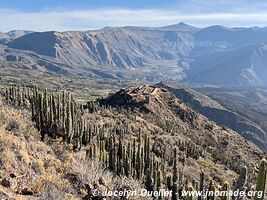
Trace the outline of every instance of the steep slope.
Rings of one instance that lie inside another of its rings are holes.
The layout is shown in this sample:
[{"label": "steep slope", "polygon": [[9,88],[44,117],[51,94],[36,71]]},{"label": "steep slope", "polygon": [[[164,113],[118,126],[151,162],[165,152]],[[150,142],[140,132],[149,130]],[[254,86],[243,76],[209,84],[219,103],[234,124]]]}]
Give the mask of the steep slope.
[{"label": "steep slope", "polygon": [[207,57],[207,55],[201,56],[195,59],[195,60],[191,65],[191,67],[187,73],[188,75],[184,81],[188,81],[198,83],[203,83],[224,85],[247,86],[267,85],[267,78],[263,75],[267,73],[267,61],[266,57],[267,53],[267,46],[264,44],[260,45],[246,46],[245,47],[218,53],[214,53],[210,55],[212,57]]},{"label": "steep slope", "polygon": [[[250,159],[243,156],[247,155],[251,155],[251,157],[259,156],[256,149],[257,147],[243,138],[237,133],[229,129],[225,129],[217,125],[202,115],[194,111],[188,107],[173,95],[166,90],[161,88],[146,86],[141,86],[139,87],[125,88],[105,99],[101,100],[100,104],[109,105],[115,107],[117,106],[126,108],[129,110],[133,110],[133,113],[142,111],[142,113],[140,121],[145,120],[143,125],[140,127],[148,126],[147,123],[153,123],[154,127],[149,128],[156,141],[162,141],[155,144],[155,149],[159,149],[160,152],[167,152],[171,151],[172,147],[178,144],[178,140],[189,141],[201,148],[206,147],[208,152],[214,152],[211,157],[207,156],[206,159],[210,159],[216,162],[225,164],[224,155],[227,155],[228,159],[239,160],[238,162],[246,162]],[[155,132],[157,126],[163,129],[166,133],[161,133],[162,129]],[[217,157],[215,152],[219,152],[220,156]],[[237,159],[238,156],[241,160]],[[199,164],[193,164],[196,166]]]},{"label": "steep slope", "polygon": [[[123,187],[134,189],[141,189],[143,186],[138,182],[129,178],[123,178],[115,176],[110,172],[104,169],[102,165],[99,161],[88,161],[85,148],[78,152],[74,152],[71,145],[66,144],[60,139],[48,139],[44,143],[40,139],[40,134],[31,120],[27,110],[19,110],[6,105],[0,96],[0,199],[25,199],[30,200],[49,199],[53,200],[62,199],[81,199],[88,200],[99,197],[92,195],[92,190],[97,190],[101,191],[110,190],[118,190]],[[94,173],[87,173],[93,171]]]},{"label": "steep slope", "polygon": [[189,40],[191,36],[191,32],[162,31],[156,30],[148,30],[144,28],[127,27],[123,28],[109,28],[96,31],[78,32],[56,32],[34,33],[23,36],[9,43],[8,46],[12,48],[34,51],[39,54],[54,57],[65,63],[75,65],[103,65],[116,66],[121,68],[130,67],[141,67],[145,65],[157,63],[155,61],[166,60],[176,60],[181,58],[181,56],[188,54],[190,47],[178,48],[177,42]]},{"label": "steep slope", "polygon": [[267,134],[262,128],[259,123],[257,123],[248,118],[248,116],[245,117],[237,113],[226,108],[216,101],[205,95],[194,90],[181,85],[179,85],[167,82],[162,82],[156,86],[164,88],[171,92],[178,98],[195,110],[217,123],[217,124],[226,126],[234,130],[239,133],[245,138],[251,141],[266,151],[267,149]]},{"label": "steep slope", "polygon": [[[266,116],[267,110],[267,89],[263,87],[263,88],[254,87],[234,88],[236,89],[230,88],[215,88],[217,89],[206,87],[196,87],[194,89],[203,93],[215,100],[228,109],[233,111],[246,118],[258,124],[265,133],[267,132],[267,114]],[[264,141],[266,137],[265,134],[262,137]]]},{"label": "steep slope", "polygon": [[[4,168],[2,185],[4,189],[4,195],[12,195],[17,189],[19,194],[31,196],[27,199],[39,197],[57,199],[63,195],[92,199],[92,189],[102,191],[106,189],[111,190],[124,188],[127,184],[129,190],[144,188],[148,176],[143,169],[153,167],[154,172],[162,169],[161,187],[166,189],[166,177],[170,174],[179,174],[179,183],[182,187],[192,180],[199,180],[199,174],[204,173],[204,185],[206,189],[211,179],[217,184],[222,184],[225,180],[229,182],[236,178],[246,165],[249,174],[246,186],[250,189],[254,188],[256,167],[260,159],[267,156],[258,147],[243,138],[235,132],[229,129],[222,128],[187,106],[165,89],[144,85],[144,86],[125,88],[113,94],[82,106],[73,99],[71,94],[58,92],[51,94],[45,91],[46,96],[39,90],[28,90],[11,87],[3,93],[8,105],[23,108],[24,117],[16,113],[16,118],[25,120],[18,125],[14,122],[6,124],[3,120],[0,143],[5,140],[5,148],[1,157],[6,165],[11,163],[12,167]],[[27,113],[28,103],[28,98],[35,102],[37,108],[45,99],[46,107],[41,110],[33,108],[31,117]],[[17,172],[16,160],[20,165],[21,173],[31,174],[29,178],[22,180],[12,173],[8,178],[9,170]],[[0,114],[4,115],[0,119],[9,121],[14,111],[9,116],[7,111],[9,107],[0,103]],[[33,118],[39,131],[32,129],[34,133],[24,130],[30,130],[22,124],[29,124],[28,120]],[[20,181],[28,181],[17,184],[27,189],[20,190],[18,186],[9,184],[15,178]],[[5,151],[16,152],[19,156],[9,160],[4,157],[12,154]],[[28,160],[33,162],[41,156],[43,162],[39,162],[35,165],[26,164]],[[41,183],[34,188],[36,181],[31,182],[31,176],[39,179]],[[72,113],[65,110],[71,105]],[[38,141],[38,136],[42,135],[42,142]],[[27,152],[28,143],[32,150]],[[56,98],[56,102],[47,100]],[[16,145],[9,145],[11,140]],[[103,165],[95,165],[99,161]],[[47,197],[48,193],[55,196]],[[65,118],[68,122],[62,124]],[[93,175],[87,171],[94,171]],[[154,176],[152,180],[159,180]],[[52,107],[59,111],[54,112]],[[24,98],[19,98],[22,93]],[[37,141],[38,147],[34,148]],[[62,193],[62,187],[66,188]],[[129,170],[128,166],[134,170]],[[66,117],[64,113],[68,113]],[[89,183],[93,181],[93,185]]]},{"label": "steep slope", "polygon": [[8,46],[12,48],[24,50],[30,50],[38,54],[47,56],[56,57],[56,51],[54,45],[55,47],[56,39],[55,32],[49,32],[41,33],[35,32],[37,33],[32,33],[21,37],[11,41],[12,42],[8,43]]},{"label": "steep slope", "polygon": [[6,69],[9,66],[15,65],[19,68],[32,69],[41,72],[50,72],[60,74],[68,74],[72,72],[71,67],[65,64],[61,63],[54,59],[48,56],[41,56],[31,51],[22,51],[10,48],[5,47],[7,46],[0,45],[0,62],[6,65]]},{"label": "steep slope", "polygon": [[6,34],[1,32],[0,32],[0,44],[6,43],[12,39]]}]

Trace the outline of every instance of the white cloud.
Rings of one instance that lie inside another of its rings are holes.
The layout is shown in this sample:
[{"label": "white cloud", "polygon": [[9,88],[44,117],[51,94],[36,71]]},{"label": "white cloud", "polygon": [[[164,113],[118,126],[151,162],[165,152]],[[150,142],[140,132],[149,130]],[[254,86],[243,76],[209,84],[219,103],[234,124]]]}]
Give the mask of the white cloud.
[{"label": "white cloud", "polygon": [[190,24],[201,27],[216,24],[228,26],[263,26],[267,25],[267,12],[263,12],[259,13],[255,12],[239,12],[224,12],[214,13],[210,12],[206,13],[199,13],[189,14],[178,10],[156,9],[136,9],[114,8],[108,8],[104,9],[73,10],[49,10],[37,12],[24,12],[13,10],[0,9],[1,16],[0,31],[7,31],[17,29],[23,29],[41,31],[56,30],[60,31],[69,30],[84,30],[100,28],[107,26],[159,26],[173,24],[183,21]]}]

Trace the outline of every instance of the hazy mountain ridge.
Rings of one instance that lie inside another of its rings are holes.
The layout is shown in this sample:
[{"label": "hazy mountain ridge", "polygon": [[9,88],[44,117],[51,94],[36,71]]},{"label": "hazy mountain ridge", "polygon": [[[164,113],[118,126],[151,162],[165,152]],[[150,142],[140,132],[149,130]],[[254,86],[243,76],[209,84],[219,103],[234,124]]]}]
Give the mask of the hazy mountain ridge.
[{"label": "hazy mountain ridge", "polygon": [[11,39],[8,35],[0,31],[0,44],[3,44],[9,42]]},{"label": "hazy mountain ridge", "polygon": [[199,83],[218,84],[224,85],[226,82],[230,85],[240,85],[238,86],[247,85],[255,86],[260,85],[266,85],[267,81],[264,75],[267,73],[267,62],[266,58],[267,52],[267,47],[264,43],[260,45],[247,46],[224,52],[216,53],[211,54],[211,57],[201,56],[193,62],[187,74],[188,74],[186,81]]},{"label": "hazy mountain ridge", "polygon": [[127,27],[125,28],[118,28],[104,29],[96,31],[78,32],[80,31],[64,32],[56,32],[34,33],[23,36],[7,44],[9,47],[24,50],[32,50],[39,54],[54,57],[65,63],[75,65],[102,65],[115,66],[120,68],[135,67],[142,67],[142,66],[155,63],[160,60],[176,60],[182,57],[181,55],[189,53],[189,49],[185,48],[181,49],[177,48],[176,43],[178,39],[182,41],[186,42],[186,38],[183,38],[189,33],[177,33],[174,31],[147,30],[142,28]]},{"label": "hazy mountain ridge", "polygon": [[[186,77],[185,81],[191,82],[227,85],[267,85],[267,80],[262,74],[267,73],[266,47],[265,43],[267,30],[264,28],[230,28],[219,26],[213,26],[200,29],[180,22],[179,24],[161,27],[109,27],[98,30],[88,31],[44,32],[40,33],[36,32],[27,34],[15,39],[5,41],[5,45],[10,48],[32,51],[40,55],[48,56],[60,63],[72,66],[77,70],[83,69],[87,70],[104,67],[102,74],[109,73],[114,77],[125,76],[129,70],[138,68],[141,73],[137,77],[142,77],[142,70],[147,67],[156,67],[149,79],[161,80],[171,78],[173,80],[181,80]],[[110,72],[110,69],[115,70],[126,69],[125,71],[121,71],[119,76],[116,72]],[[162,75],[168,70],[168,74]],[[209,61],[213,59],[213,63]],[[175,74],[174,78],[171,74]]]},{"label": "hazy mountain ridge", "polygon": [[25,30],[13,30],[11,31],[10,31],[6,33],[4,33],[10,37],[10,38],[15,39],[20,37],[34,32],[35,31]]}]

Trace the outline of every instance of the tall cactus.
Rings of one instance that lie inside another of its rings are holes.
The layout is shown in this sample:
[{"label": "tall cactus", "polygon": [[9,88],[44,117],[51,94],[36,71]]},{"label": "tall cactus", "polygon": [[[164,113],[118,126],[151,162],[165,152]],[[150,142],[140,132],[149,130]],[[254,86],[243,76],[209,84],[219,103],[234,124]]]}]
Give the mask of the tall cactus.
[{"label": "tall cactus", "polygon": [[192,187],[194,186],[190,186],[189,185],[188,190],[190,193],[188,194],[190,194],[187,199],[188,200],[195,200],[194,191],[196,190]]},{"label": "tall cactus", "polygon": [[153,187],[154,189],[153,180],[151,174],[151,170],[147,170],[146,175],[146,187],[147,191],[153,191],[154,190]]},{"label": "tall cactus", "polygon": [[176,183],[178,180],[178,174],[177,159],[177,150],[178,149],[174,148],[174,153],[173,168],[173,183]]},{"label": "tall cactus", "polygon": [[[246,187],[245,186],[247,182],[247,171],[248,171],[246,166],[242,167],[242,168],[239,175],[238,179],[233,182],[234,190],[237,191],[237,190],[242,191],[246,191]],[[243,197],[239,197],[236,199],[243,199]]]},{"label": "tall cactus", "polygon": [[[260,164],[258,175],[256,190],[258,193],[255,197],[254,200],[264,200],[264,195],[266,187],[267,170],[267,163],[266,159],[263,159]],[[262,192],[262,197],[259,193],[260,192]]]},{"label": "tall cactus", "polygon": [[216,193],[216,188],[215,184],[213,180],[210,180],[209,185],[209,194],[207,198],[207,200],[216,200],[215,191]]},{"label": "tall cactus", "polygon": [[150,138],[146,135],[148,134],[145,134],[145,138],[144,141],[145,139],[144,146],[144,153],[145,165],[145,169],[146,171],[149,167],[150,151]]},{"label": "tall cactus", "polygon": [[228,182],[224,182],[223,186],[222,187],[222,191],[224,192],[222,196],[221,200],[230,200],[230,195],[229,194],[230,190],[230,186]]},{"label": "tall cactus", "polygon": [[[204,187],[205,175],[204,171],[202,170],[200,174],[200,184],[199,189],[200,191],[204,191]],[[198,196],[198,200],[202,200],[203,197],[202,196]]]},{"label": "tall cactus", "polygon": [[170,175],[168,176],[167,177],[167,186],[168,190],[172,190],[173,183],[172,180],[172,176]]},{"label": "tall cactus", "polygon": [[178,200],[179,197],[178,192],[178,185],[176,181],[173,185],[172,190],[172,198],[170,199],[174,200]]}]

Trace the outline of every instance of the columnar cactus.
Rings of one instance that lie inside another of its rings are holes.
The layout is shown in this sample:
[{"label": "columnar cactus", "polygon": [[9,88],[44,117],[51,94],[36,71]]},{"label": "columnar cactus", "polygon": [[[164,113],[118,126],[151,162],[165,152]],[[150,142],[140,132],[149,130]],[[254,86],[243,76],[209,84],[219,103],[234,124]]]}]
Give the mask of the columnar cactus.
[{"label": "columnar cactus", "polygon": [[213,193],[210,199],[211,200],[216,200],[215,191],[216,193],[216,187],[214,183],[212,185],[211,183],[210,189]]},{"label": "columnar cactus", "polygon": [[154,189],[153,180],[151,174],[151,170],[147,170],[146,175],[146,189],[149,191],[153,191]]},{"label": "columnar cactus", "polygon": [[178,200],[179,197],[178,192],[178,184],[176,182],[173,184],[172,191],[172,198],[170,199],[174,200]]},{"label": "columnar cactus", "polygon": [[264,194],[266,189],[266,185],[267,171],[267,161],[264,159],[263,159],[260,164],[259,169],[257,182],[256,191],[261,192],[262,192],[262,196],[260,197],[261,196],[256,194],[256,195],[254,199],[255,200],[264,200],[264,196],[265,196]]},{"label": "columnar cactus", "polygon": [[188,196],[187,199],[190,200],[195,200],[195,197],[193,192],[196,190],[193,188],[194,187],[190,185],[188,188],[188,191],[192,193],[189,194],[192,194]]},{"label": "columnar cactus", "polygon": [[224,182],[223,187],[222,185],[222,190],[224,193],[222,197],[221,196],[221,200],[230,200],[230,195],[229,194],[230,190],[230,186],[228,182]]},{"label": "columnar cactus", "polygon": [[173,183],[176,183],[178,180],[178,174],[177,159],[177,150],[175,147],[174,151],[174,155],[173,166]]},{"label": "columnar cactus", "polygon": [[241,191],[245,191],[246,190],[245,186],[247,182],[247,168],[245,165],[241,170],[239,176],[237,180],[235,180],[233,184],[235,192],[237,190]]},{"label": "columnar cactus", "polygon": [[173,183],[172,180],[172,176],[170,175],[168,176],[167,177],[167,186],[168,190],[172,190]]},{"label": "columnar cactus", "polygon": [[210,180],[209,185],[209,189],[208,187],[209,191],[209,194],[207,198],[207,200],[216,200],[215,191],[216,191],[216,187],[213,180]]},{"label": "columnar cactus", "polygon": [[[200,184],[199,189],[200,191],[204,191],[204,185],[205,175],[204,171],[201,171],[200,176]],[[198,200],[202,200],[202,196],[200,196],[199,195]]]},{"label": "columnar cactus", "polygon": [[[163,155],[157,156],[150,150],[150,137],[140,128],[137,139],[126,142],[126,137],[125,133],[130,129],[129,122],[123,122],[114,126],[110,127],[89,123],[84,115],[83,107],[75,101],[73,95],[65,92],[59,93],[48,93],[47,90],[41,91],[37,88],[32,89],[11,87],[5,90],[6,101],[8,105],[20,106],[25,106],[27,101],[31,103],[32,120],[36,123],[38,130],[43,134],[62,136],[64,140],[72,144],[76,150],[81,150],[83,145],[87,145],[86,156],[91,160],[97,160],[103,163],[104,166],[117,174],[115,175],[132,177],[144,181],[147,189],[151,191],[160,189],[166,187],[173,192],[172,199],[178,199],[178,188],[183,189],[184,185],[191,185],[181,168],[178,173],[178,166],[177,149],[175,148],[173,152],[173,156],[172,171],[167,165],[171,159],[169,155]],[[203,150],[196,144],[179,140],[178,147],[189,156],[197,158],[201,155]],[[263,160],[260,165],[256,191],[265,191],[267,171],[267,161]],[[204,191],[205,179],[205,175],[203,170],[200,175],[200,181],[192,180],[192,186],[186,188],[191,191],[198,190]],[[236,182],[236,188],[243,189],[246,184],[247,176],[247,170],[245,166],[241,172],[239,178]],[[87,105],[93,113],[98,109],[115,109],[113,108],[100,108],[97,103],[91,102]],[[215,192],[215,184],[211,181],[208,189]],[[222,190],[229,191],[230,187],[228,183],[224,183]],[[264,197],[255,196],[253,200],[263,200]],[[186,156],[181,161],[181,165],[185,166],[186,160]],[[230,196],[224,196],[221,200],[229,200]],[[211,196],[208,200],[215,200],[215,196]],[[123,109],[118,112],[125,112]],[[190,200],[195,199],[190,196]],[[201,196],[197,199],[202,200]]]},{"label": "columnar cactus", "polygon": [[150,152],[150,138],[146,135],[148,134],[145,134],[144,143],[144,154],[145,166],[145,170],[149,168]]}]

